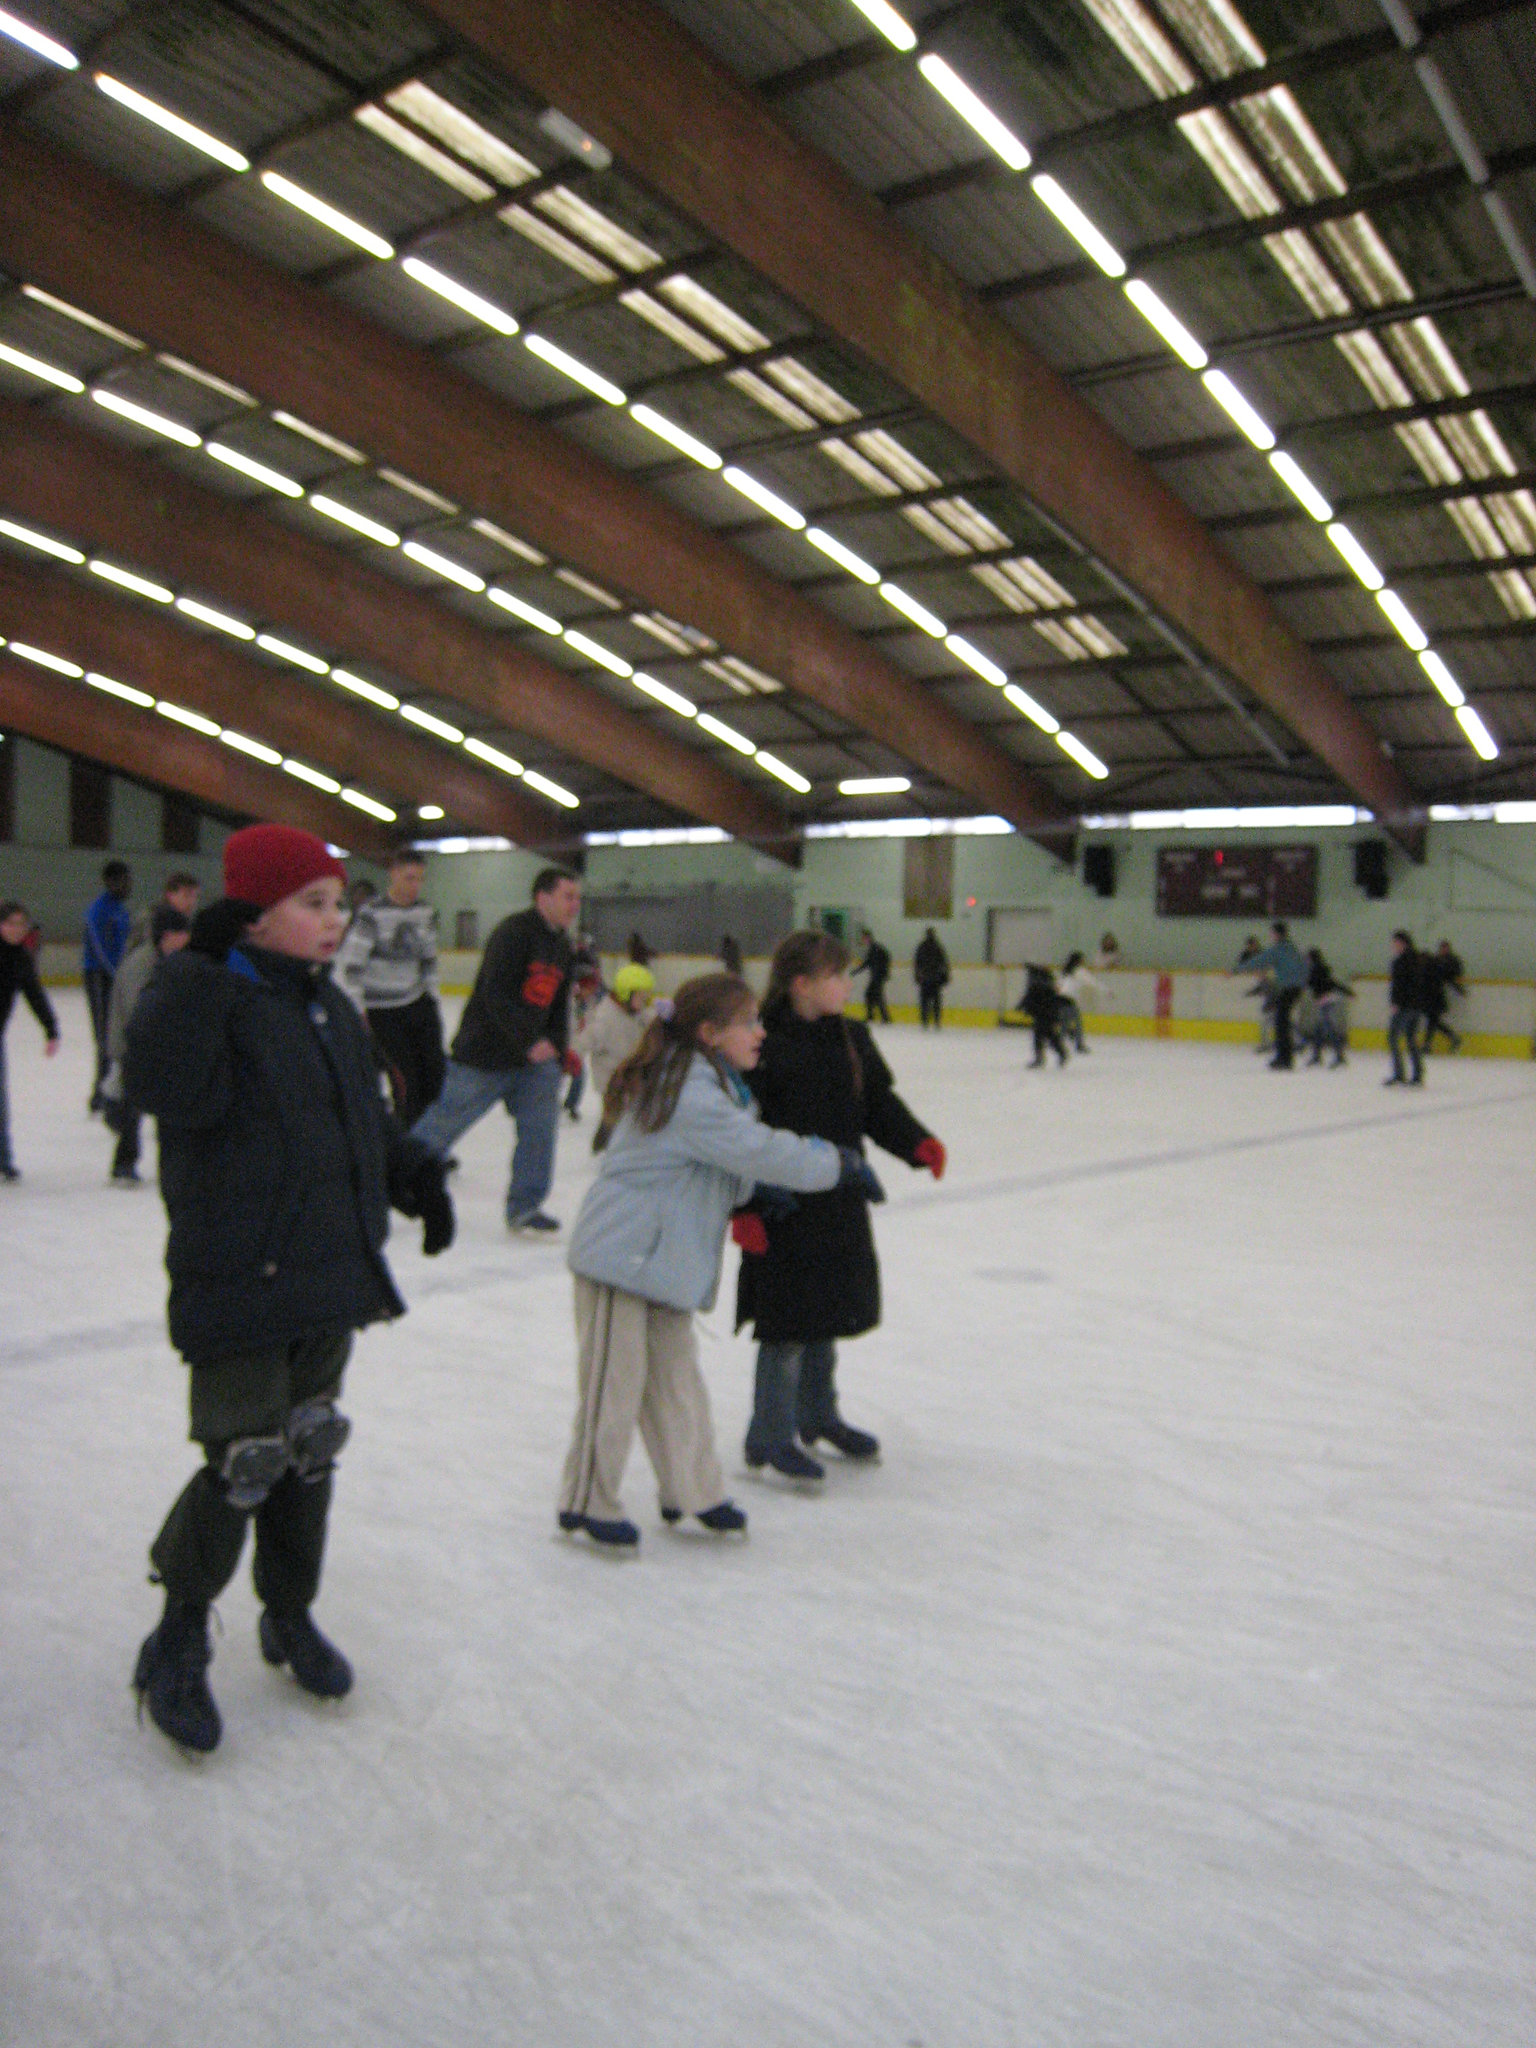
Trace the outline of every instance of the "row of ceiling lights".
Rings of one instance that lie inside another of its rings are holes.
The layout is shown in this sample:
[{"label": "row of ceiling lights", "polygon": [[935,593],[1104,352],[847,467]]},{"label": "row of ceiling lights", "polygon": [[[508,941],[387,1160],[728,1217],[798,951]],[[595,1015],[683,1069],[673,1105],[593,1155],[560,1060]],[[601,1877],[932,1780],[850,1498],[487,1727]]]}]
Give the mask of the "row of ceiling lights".
[{"label": "row of ceiling lights", "polygon": [[[544,336],[523,332],[523,345],[550,367],[610,405],[627,408],[637,423],[706,469],[865,585],[1001,693],[1010,706],[1048,735],[1089,776],[1103,780],[1110,771],[1096,755],[981,650],[949,628],[944,620],[833,537],[813,525],[789,502],[648,405],[631,403],[621,387]],[[484,594],[538,629],[560,634],[574,650],[620,676],[798,792],[808,793],[812,785],[792,768],[673,689],[642,672],[577,629],[570,629],[503,592],[492,590]],[[252,167],[242,153],[122,82],[97,72],[95,84],[115,101],[238,174]],[[281,174],[263,170],[259,180],[273,194],[380,261],[395,261],[396,251],[386,239]],[[505,337],[522,332],[513,315],[414,256],[405,256],[400,267],[417,282]],[[321,494],[308,496],[311,507],[385,546],[399,545],[399,536]],[[0,33],[8,33],[57,65],[77,69],[77,60],[64,47],[0,14]],[[412,542],[404,550],[420,563],[466,588],[484,591],[483,579]],[[298,484],[225,448],[214,455],[268,486],[295,497],[306,495]],[[200,438],[157,415],[118,399],[113,407],[140,425],[196,447]],[[0,348],[0,356],[18,367],[33,368],[14,351]]]},{"label": "row of ceiling lights", "polygon": [[[1430,647],[1429,638],[1352,530],[1336,518],[1325,494],[1290,455],[1276,448],[1276,433],[1224,372],[1210,367],[1206,349],[1144,280],[1126,277],[1128,266],[1119,252],[1054,177],[1039,174],[1030,180],[1033,192],[1106,275],[1124,281],[1125,295],[1175,354],[1191,370],[1252,445],[1267,454],[1272,469],[1313,519],[1323,526],[1332,544],[1419,661],[1438,693],[1452,709],[1473,751],[1485,762],[1497,758],[1500,749],[1441,656]],[[917,61],[920,74],[1012,170],[1022,173],[1032,161],[1029,150],[940,57],[928,52]],[[852,0],[852,4],[899,50],[909,53],[918,46],[918,34],[887,0]]]}]

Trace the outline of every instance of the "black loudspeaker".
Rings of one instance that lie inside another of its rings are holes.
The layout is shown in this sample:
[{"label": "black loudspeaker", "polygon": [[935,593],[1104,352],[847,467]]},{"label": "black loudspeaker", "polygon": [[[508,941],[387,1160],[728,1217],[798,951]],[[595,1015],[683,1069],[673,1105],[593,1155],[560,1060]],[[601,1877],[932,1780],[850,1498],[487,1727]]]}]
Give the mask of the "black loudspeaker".
[{"label": "black loudspeaker", "polygon": [[1371,900],[1384,899],[1388,893],[1387,849],[1384,841],[1357,842],[1353,849],[1355,882]]},{"label": "black loudspeaker", "polygon": [[1115,892],[1115,851],[1112,846],[1099,844],[1086,847],[1083,854],[1083,879],[1085,886],[1092,888],[1102,898],[1114,897]]}]

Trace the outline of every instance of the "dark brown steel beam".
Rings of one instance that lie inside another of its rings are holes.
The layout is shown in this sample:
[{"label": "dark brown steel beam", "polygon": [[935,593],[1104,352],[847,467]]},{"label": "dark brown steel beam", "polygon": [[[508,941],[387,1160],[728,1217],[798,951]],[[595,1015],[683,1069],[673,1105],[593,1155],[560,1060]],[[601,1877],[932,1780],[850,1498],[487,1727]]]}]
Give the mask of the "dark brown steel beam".
[{"label": "dark brown steel beam", "polygon": [[511,785],[499,787],[468,759],[390,726],[356,706],[248,656],[231,644],[192,632],[161,611],[110,593],[108,586],[53,570],[26,568],[0,560],[0,632],[63,654],[79,665],[172,700],[339,778],[413,804],[438,803],[456,820],[487,834],[505,835],[528,847],[546,847],[569,840],[565,817]]},{"label": "dark brown steel beam", "polygon": [[[435,600],[257,511],[200,488],[158,463],[12,401],[0,399],[0,499],[82,542],[117,548],[175,581],[204,582],[231,603],[356,659],[377,661],[402,679],[548,741],[680,811],[764,845],[776,844],[789,829],[781,813],[718,766],[709,755],[670,739],[616,705],[599,688],[524,651],[510,635],[480,628]],[[521,796],[528,836],[538,843],[549,838],[549,813],[529,796]]]},{"label": "dark brown steel beam", "polygon": [[[724,540],[550,429],[341,304],[34,136],[9,129],[0,134],[0,262],[252,391],[300,410],[318,424],[519,530],[535,543],[709,633],[712,638],[929,771],[979,805],[1032,832],[1069,827],[1069,815],[1051,790],[890,662]],[[745,789],[737,803],[775,821],[740,836],[772,840],[787,829],[777,808]],[[580,748],[583,720],[571,715],[562,743]],[[643,728],[625,719],[637,753]]]},{"label": "dark brown steel beam", "polygon": [[132,709],[82,684],[51,674],[0,649],[0,726],[235,815],[295,825],[377,860],[387,859],[391,843],[383,830],[356,811],[276,771],[243,758],[223,746],[151,713]]},{"label": "dark brown steel beam", "polygon": [[646,0],[434,0],[430,11],[478,50],[571,114],[660,192],[889,374],[1022,487],[1047,516],[1061,523],[1213,661],[1280,716],[1384,822],[1411,812],[1414,797],[1367,724],[1326,671],[1152,470],[930,251],[908,236],[830,160],[795,138],[727,69]]}]

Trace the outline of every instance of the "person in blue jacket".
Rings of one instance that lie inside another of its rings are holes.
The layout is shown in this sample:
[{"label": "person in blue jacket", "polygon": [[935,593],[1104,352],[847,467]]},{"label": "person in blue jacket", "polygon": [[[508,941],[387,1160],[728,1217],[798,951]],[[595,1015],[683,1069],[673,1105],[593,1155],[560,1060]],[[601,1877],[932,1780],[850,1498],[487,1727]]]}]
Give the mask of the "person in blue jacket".
[{"label": "person in blue jacket", "polygon": [[1232,972],[1257,973],[1270,972],[1275,988],[1274,1021],[1276,1053],[1269,1066],[1276,1070],[1291,1070],[1294,1064],[1294,1041],[1292,1029],[1292,1015],[1301,992],[1308,980],[1308,963],[1291,941],[1285,921],[1277,920],[1271,926],[1272,942],[1270,946],[1237,962]]},{"label": "person in blue jacket", "polygon": [[97,1055],[95,1075],[89,1107],[93,1115],[104,1108],[102,1085],[108,1069],[107,1023],[114,977],[129,943],[132,921],[127,905],[132,886],[131,870],[124,861],[115,858],[105,863],[101,872],[103,888],[85,912],[82,958],[83,978]]}]

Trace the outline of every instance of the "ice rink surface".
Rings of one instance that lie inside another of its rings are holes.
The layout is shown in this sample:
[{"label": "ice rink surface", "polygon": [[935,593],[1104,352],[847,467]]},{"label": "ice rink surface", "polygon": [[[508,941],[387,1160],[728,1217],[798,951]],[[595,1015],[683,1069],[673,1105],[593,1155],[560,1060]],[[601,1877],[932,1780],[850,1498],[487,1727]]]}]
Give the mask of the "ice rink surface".
[{"label": "ice rink surface", "polygon": [[[781,1493],[741,1475],[752,1350],[730,1332],[732,1273],[701,1340],[731,1486],[752,1517],[745,1543],[663,1531],[638,1451],[628,1499],[645,1532],[639,1558],[618,1563],[554,1535],[554,1495],[574,1401],[569,1286],[560,1247],[505,1239],[498,1212],[510,1129],[498,1110],[462,1143],[459,1244],[428,1264],[401,1222],[393,1256],[412,1314],[361,1339],[347,1386],[356,1432],[344,1458],[318,1618],[357,1664],[354,1695],[323,1707],[259,1661],[248,1578],[228,1590],[211,1678],[227,1730],[217,1755],[194,1765],[135,1719],[127,1678],[159,1599],[145,1581],[144,1547],[196,1458],[185,1440],[184,1375],[164,1341],[159,1197],[105,1185],[109,1138],[85,1117],[84,1013],[65,996],[66,1053],[47,1067],[29,1015],[9,1031],[19,1186],[0,1189],[4,1300],[0,1334],[0,1732],[4,1753],[0,2040],[41,2048],[831,2048],[1528,2048],[1536,2038],[1532,1366],[1536,1069],[1517,1063],[1434,1060],[1424,1092],[1382,1091],[1383,1059],[1279,1076],[1242,1048],[1104,1040],[1065,1072],[1026,1073],[1024,1034],[882,1032],[904,1095],[951,1147],[943,1186],[884,1160],[885,1326],[842,1352],[844,1410],[884,1440],[878,1469],[832,1464],[820,1498]],[[555,1210],[569,1221],[592,1167],[584,1130],[563,1129]]]}]

